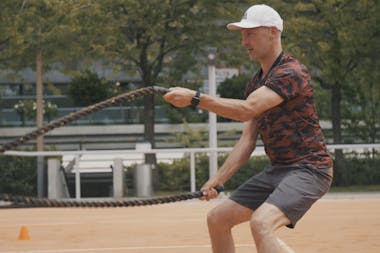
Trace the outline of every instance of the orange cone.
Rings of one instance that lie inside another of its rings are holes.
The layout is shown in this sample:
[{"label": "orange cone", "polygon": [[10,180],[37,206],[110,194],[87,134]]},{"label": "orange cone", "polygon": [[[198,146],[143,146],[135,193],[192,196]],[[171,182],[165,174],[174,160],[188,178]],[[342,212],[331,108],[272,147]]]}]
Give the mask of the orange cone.
[{"label": "orange cone", "polygon": [[19,237],[18,235],[18,240],[30,240],[29,232],[27,227],[26,226],[22,226],[20,230]]}]

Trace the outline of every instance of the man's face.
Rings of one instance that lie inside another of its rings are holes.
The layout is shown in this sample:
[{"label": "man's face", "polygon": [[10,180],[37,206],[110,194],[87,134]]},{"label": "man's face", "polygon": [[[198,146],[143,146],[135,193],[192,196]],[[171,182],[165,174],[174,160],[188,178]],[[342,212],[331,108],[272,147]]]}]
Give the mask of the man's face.
[{"label": "man's face", "polygon": [[271,28],[267,27],[257,27],[259,28],[255,28],[241,29],[242,41],[242,45],[247,48],[248,55],[249,55],[252,60],[258,61],[262,60],[265,55],[267,55],[268,50],[271,50],[271,43],[272,39],[271,32]]}]

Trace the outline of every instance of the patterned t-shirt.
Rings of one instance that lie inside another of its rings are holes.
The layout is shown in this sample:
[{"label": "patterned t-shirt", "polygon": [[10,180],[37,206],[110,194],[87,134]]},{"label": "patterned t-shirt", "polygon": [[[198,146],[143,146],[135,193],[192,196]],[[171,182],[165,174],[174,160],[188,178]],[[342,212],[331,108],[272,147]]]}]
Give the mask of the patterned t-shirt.
[{"label": "patterned t-shirt", "polygon": [[262,71],[260,70],[246,86],[245,97],[255,90],[264,85],[280,95],[284,100],[281,104],[263,113],[257,118],[258,124],[258,130],[264,144],[265,150],[273,165],[288,165],[298,163],[304,163],[312,165],[315,168],[323,169],[332,167],[332,157],[326,149],[326,147],[313,100],[313,90],[311,84],[311,79],[307,69],[296,59],[290,55],[281,54],[274,64],[266,77],[262,78]]}]

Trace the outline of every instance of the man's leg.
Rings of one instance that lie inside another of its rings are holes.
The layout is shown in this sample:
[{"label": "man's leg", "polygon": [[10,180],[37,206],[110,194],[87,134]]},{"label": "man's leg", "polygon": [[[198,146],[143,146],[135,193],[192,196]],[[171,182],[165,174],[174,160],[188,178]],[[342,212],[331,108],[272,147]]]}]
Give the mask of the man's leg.
[{"label": "man's leg", "polygon": [[285,242],[281,240],[281,239],[277,237],[277,239],[279,243],[282,247],[284,250],[284,252],[291,253],[295,253],[295,251],[289,247],[289,246],[285,244]]},{"label": "man's leg", "polygon": [[263,203],[253,214],[250,221],[251,230],[253,235],[258,253],[293,253],[293,251],[282,241],[276,236],[275,231],[279,228],[286,225],[290,224],[291,222],[283,213],[280,209],[273,205],[268,203]]},{"label": "man's leg", "polygon": [[212,249],[214,253],[231,253],[235,252],[234,243],[232,236],[231,230],[234,226],[243,222],[249,221],[252,215],[252,210],[242,206],[233,201],[228,199],[213,209],[208,213],[207,219],[210,237],[212,245]]}]

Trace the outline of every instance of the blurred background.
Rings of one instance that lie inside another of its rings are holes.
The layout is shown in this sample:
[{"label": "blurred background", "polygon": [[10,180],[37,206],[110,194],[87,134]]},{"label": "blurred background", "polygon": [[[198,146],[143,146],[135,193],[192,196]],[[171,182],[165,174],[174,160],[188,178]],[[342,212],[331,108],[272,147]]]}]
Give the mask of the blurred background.
[{"label": "blurred background", "polygon": [[[161,0],[136,1],[132,0],[81,0],[75,1],[53,0],[1,0],[0,5],[0,144],[4,144],[42,125],[85,107],[119,94],[154,85],[166,87],[181,86],[208,92],[208,55],[211,49],[216,51],[215,67],[217,96],[242,99],[245,85],[260,66],[251,62],[241,44],[240,32],[227,31],[226,23],[240,19],[245,9],[252,5],[253,1]],[[293,54],[307,66],[312,76],[316,104],[325,136],[328,144],[378,144],[380,139],[380,96],[379,57],[380,53],[379,0],[326,0],[284,1],[261,1],[275,8],[284,20],[283,46],[285,52]],[[208,112],[193,108],[177,109],[163,102],[161,97],[150,95],[104,109],[74,122],[47,135],[17,148],[22,151],[117,150],[136,149],[136,143],[149,143],[152,149],[179,148],[203,148],[209,145]],[[332,150],[335,160],[334,190],[380,191],[380,150],[377,145],[361,147],[353,146]],[[0,192],[43,196],[47,194],[47,157],[0,156]],[[154,164],[153,186],[156,192],[179,191],[190,191],[190,157],[184,153],[180,156],[172,155],[170,161],[157,159],[156,154],[146,155],[144,163]],[[218,117],[217,135],[218,147],[232,147],[241,134],[241,123]],[[255,171],[269,163],[260,152],[225,186],[232,190]],[[96,178],[85,179],[88,196],[108,196],[111,182],[105,170]],[[209,168],[207,152],[196,153],[196,171],[197,187],[207,180]],[[134,192],[133,180],[135,167],[132,162],[125,162],[123,168],[126,184],[125,196]],[[62,166],[66,167],[74,157],[58,156]],[[220,165],[226,157],[226,151],[217,154]],[[68,173],[69,192],[73,192],[73,180]],[[87,168],[95,166],[89,162]]]}]

